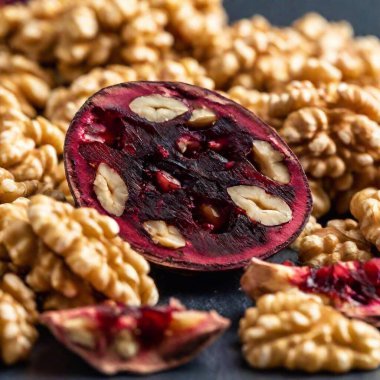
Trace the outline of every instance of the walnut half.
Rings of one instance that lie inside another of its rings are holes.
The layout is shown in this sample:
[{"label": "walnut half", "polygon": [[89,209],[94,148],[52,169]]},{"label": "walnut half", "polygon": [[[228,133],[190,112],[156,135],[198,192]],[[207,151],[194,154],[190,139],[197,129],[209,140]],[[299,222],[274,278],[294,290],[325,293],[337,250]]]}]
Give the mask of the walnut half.
[{"label": "walnut half", "polygon": [[139,116],[149,121],[154,122],[165,122],[171,120],[184,113],[188,111],[188,109],[183,103],[176,99],[168,97],[158,94],[151,94],[153,95],[141,96],[134,99],[129,105],[130,109]]},{"label": "walnut half", "polygon": [[292,217],[292,211],[285,201],[278,197],[269,194],[261,188],[256,186],[250,186],[240,185],[227,188],[227,191],[232,200],[235,204],[246,212],[249,218],[262,224],[268,226],[273,226],[285,223],[290,221]]},{"label": "walnut half", "polygon": [[249,308],[240,322],[239,334],[243,345],[243,353],[250,366],[257,368],[284,368],[309,372],[327,371],[341,373],[356,369],[368,370],[376,368],[380,365],[380,334],[377,329],[361,321],[348,319],[331,307],[324,305],[319,297],[312,295],[308,295],[297,290],[266,295],[258,299],[256,307]]},{"label": "walnut half", "polygon": [[94,184],[94,191],[98,200],[104,209],[112,215],[119,216],[123,214],[125,208],[125,204],[129,195],[128,188],[124,181],[119,174],[105,163],[101,163],[98,167]]}]

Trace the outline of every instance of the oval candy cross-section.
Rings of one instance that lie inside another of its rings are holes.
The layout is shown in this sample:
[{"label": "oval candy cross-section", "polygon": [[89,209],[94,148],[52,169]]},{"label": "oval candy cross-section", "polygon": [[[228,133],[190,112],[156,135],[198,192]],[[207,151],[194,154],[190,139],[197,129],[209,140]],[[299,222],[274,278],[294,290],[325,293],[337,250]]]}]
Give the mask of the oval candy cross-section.
[{"label": "oval candy cross-section", "polygon": [[89,98],[73,119],[67,134],[65,146],[65,161],[68,180],[77,205],[91,207],[114,218],[120,226],[121,236],[128,241],[150,261],[175,268],[206,271],[231,269],[245,266],[251,257],[268,257],[291,243],[299,233],[310,213],[311,199],[306,177],[296,157],[275,131],[250,112],[236,103],[214,92],[182,83],[162,82],[130,82],[106,88]]}]

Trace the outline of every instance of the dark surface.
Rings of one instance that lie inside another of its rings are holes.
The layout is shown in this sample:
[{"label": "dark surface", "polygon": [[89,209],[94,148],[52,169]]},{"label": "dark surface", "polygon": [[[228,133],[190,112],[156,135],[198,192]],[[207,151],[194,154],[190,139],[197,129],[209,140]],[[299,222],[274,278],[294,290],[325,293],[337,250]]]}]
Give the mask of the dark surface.
[{"label": "dark surface", "polygon": [[249,17],[255,14],[260,14],[264,16],[275,25],[286,26],[290,24],[296,19],[308,12],[313,11],[320,13],[329,20],[344,20],[348,21],[352,24],[357,35],[366,35],[371,34],[380,36],[380,24],[379,20],[380,12],[380,0],[224,0],[224,5],[228,12],[232,21],[245,17]]},{"label": "dark surface", "polygon": [[[335,377],[328,374],[308,375],[283,371],[254,371],[247,366],[241,357],[239,344],[236,332],[239,319],[250,302],[238,289],[241,272],[236,272],[197,276],[185,276],[155,269],[153,275],[161,292],[161,302],[167,301],[170,296],[178,297],[186,306],[202,309],[214,309],[232,320],[232,325],[226,334],[191,363],[172,371],[146,377],[142,379],[163,380],[241,380],[250,379],[260,380],[301,379],[326,380]],[[316,10],[329,19],[336,20],[346,19],[354,25],[357,34],[380,34],[380,0],[375,0],[225,0],[225,5],[232,19],[247,17],[255,13],[262,14],[272,22],[279,25],[287,25],[306,12]],[[8,369],[0,366],[0,380],[10,379],[17,380],[71,379],[86,380],[103,378],[80,360],[57,343],[43,330],[41,339],[33,353],[29,363]],[[363,380],[380,380],[380,370],[371,372],[358,372],[336,377],[340,380],[352,380],[358,377]],[[288,250],[274,257],[273,261],[281,262],[293,255]],[[143,378],[129,375],[120,375],[112,378],[139,379]]]}]

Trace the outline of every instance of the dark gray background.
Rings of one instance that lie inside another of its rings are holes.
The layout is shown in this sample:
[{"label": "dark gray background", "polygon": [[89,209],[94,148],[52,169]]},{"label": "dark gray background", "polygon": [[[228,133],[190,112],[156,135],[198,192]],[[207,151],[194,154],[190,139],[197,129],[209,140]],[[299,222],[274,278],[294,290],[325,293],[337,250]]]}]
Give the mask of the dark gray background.
[{"label": "dark gray background", "polygon": [[[283,371],[254,371],[245,364],[240,354],[240,348],[236,334],[238,321],[245,309],[250,303],[239,290],[240,271],[220,274],[183,276],[154,268],[153,275],[161,292],[161,299],[164,303],[170,296],[176,296],[189,307],[204,309],[215,309],[232,320],[232,326],[226,334],[211,347],[191,363],[172,371],[143,378],[150,380],[236,380],[260,380],[301,379],[326,380],[334,377],[329,374],[308,375]],[[232,20],[256,14],[262,14],[275,24],[285,26],[308,11],[318,11],[331,20],[346,19],[354,25],[357,34],[380,34],[380,0],[225,0],[225,5]],[[59,345],[43,330],[41,339],[28,363],[11,368],[0,367],[0,380],[11,379],[49,380],[66,378],[82,380],[103,378],[79,359]],[[380,371],[354,373],[337,377],[340,380],[352,380],[359,376],[363,380],[380,380]],[[280,262],[293,256],[288,250],[275,257],[274,261]],[[119,375],[114,378],[134,379],[139,377],[129,375]]]},{"label": "dark gray background", "polygon": [[369,34],[380,35],[380,0],[224,0],[224,5],[228,12],[232,21],[244,17],[248,17],[254,14],[262,14],[273,23],[280,26],[286,26],[307,12],[314,11],[318,12],[328,19],[333,20],[348,20],[354,27],[356,34],[361,35],[367,35]]}]

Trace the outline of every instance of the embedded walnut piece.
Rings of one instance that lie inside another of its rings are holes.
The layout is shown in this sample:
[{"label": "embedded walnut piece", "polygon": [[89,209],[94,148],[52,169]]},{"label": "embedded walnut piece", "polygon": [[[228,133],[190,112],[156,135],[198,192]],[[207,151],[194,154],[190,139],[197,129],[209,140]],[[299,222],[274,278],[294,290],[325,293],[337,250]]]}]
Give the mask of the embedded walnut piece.
[{"label": "embedded walnut piece", "polygon": [[22,282],[18,277],[12,274],[6,274],[0,282],[0,358],[6,365],[10,365],[27,358],[37,338],[37,332],[34,326],[36,314],[34,295]]},{"label": "embedded walnut piece", "polygon": [[145,260],[126,243],[117,236],[119,229],[117,224],[113,219],[99,214],[96,210],[88,208],[75,209],[69,204],[55,201],[51,198],[41,195],[32,197],[28,210],[28,216],[30,224],[35,234],[56,254],[64,258],[65,263],[75,274],[89,283],[99,292],[112,299],[134,305],[147,304],[156,304],[158,296],[154,283],[148,275],[149,266]]},{"label": "embedded walnut piece", "polygon": [[335,263],[343,261],[350,261],[354,260],[365,261],[372,258],[370,243],[369,245],[360,230],[357,222],[351,219],[344,220],[330,220],[325,228],[316,229],[310,234],[305,236],[299,241],[298,246],[299,258],[301,262],[311,266],[317,266]]},{"label": "embedded walnut piece", "polygon": [[[107,212],[96,197],[91,183],[97,175],[97,168],[104,162],[117,173],[128,187],[128,199],[121,215],[114,218],[120,227],[120,235],[149,260],[161,265],[190,270],[214,271],[242,267],[252,256],[267,257],[290,244],[302,227],[309,212],[311,199],[304,173],[293,154],[273,130],[242,107],[214,92],[186,84],[173,82],[129,82],[106,88],[93,95],[83,106],[73,120],[66,135],[64,158],[68,179],[76,204],[83,207],[92,207],[101,213]],[[212,123],[199,128],[191,124],[191,116],[200,112],[212,112]],[[256,156],[252,153],[254,141]],[[175,248],[181,248],[180,255]]]},{"label": "embedded walnut piece", "polygon": [[249,218],[262,224],[268,226],[274,226],[289,222],[292,217],[292,212],[289,206],[280,198],[269,194],[261,188],[256,186],[247,186],[241,185],[227,188],[227,192],[235,204],[246,212]]},{"label": "embedded walnut piece", "polygon": [[316,231],[322,228],[321,224],[317,223],[317,221],[315,217],[311,215],[305,227],[297,238],[290,246],[293,249],[298,251],[300,246],[300,243],[304,237],[311,235]]},{"label": "embedded walnut piece", "polygon": [[131,307],[110,301],[94,306],[44,313],[41,317],[42,323],[46,325],[58,340],[68,348],[76,353],[97,370],[106,374],[114,374],[122,371],[143,374],[152,373],[179,366],[190,361],[203,349],[212,343],[229,325],[229,321],[221,317],[214,311],[208,312],[192,310],[187,310],[177,301],[171,300],[170,305],[155,307]]},{"label": "embedded walnut piece", "polygon": [[351,212],[359,222],[360,229],[366,240],[370,242],[376,246],[379,251],[380,249],[380,190],[373,188],[367,188],[355,194],[351,201],[350,206]]},{"label": "embedded walnut piece", "polygon": [[343,373],[355,369],[369,370],[377,368],[380,364],[380,334],[377,329],[361,321],[347,319],[342,314],[330,307],[323,304],[320,298],[297,291],[290,291],[266,295],[257,300],[257,307],[248,309],[240,323],[239,333],[243,346],[243,354],[248,363],[255,368],[285,368],[291,370],[300,370],[312,373],[320,371]]},{"label": "embedded walnut piece", "polygon": [[79,318],[68,319],[62,324],[62,328],[67,337],[68,340],[75,344],[85,348],[91,350],[95,349],[96,344],[96,340],[95,331],[96,324],[91,322],[90,318],[83,318],[79,317]]},{"label": "embedded walnut piece", "polygon": [[137,354],[139,350],[139,345],[137,341],[131,332],[127,330],[122,330],[118,336],[116,337],[115,342],[114,349],[119,356],[124,359],[129,359],[137,355]]},{"label": "embedded walnut piece", "polygon": [[214,112],[208,109],[201,108],[199,109],[194,109],[188,122],[189,125],[196,128],[201,128],[210,125],[217,120],[217,117]]},{"label": "embedded walnut piece", "polygon": [[271,144],[265,141],[253,141],[253,147],[252,151],[255,162],[257,162],[263,174],[267,176],[271,179],[278,182],[285,184],[289,183],[290,179],[289,172],[287,168],[283,163],[284,157],[281,153],[274,149]]},{"label": "embedded walnut piece", "polygon": [[164,96],[157,94],[151,95],[138,97],[131,101],[129,105],[130,109],[139,116],[149,121],[154,122],[165,122],[171,120],[188,111],[188,108],[180,101],[176,99],[169,97]]},{"label": "embedded walnut piece", "polygon": [[143,226],[150,236],[155,243],[166,247],[174,249],[179,248],[186,246],[186,241],[177,228],[173,226],[168,225],[163,221],[151,221],[143,222]]},{"label": "embedded walnut piece", "polygon": [[122,215],[125,208],[125,204],[129,195],[127,186],[119,174],[105,163],[101,163],[98,167],[96,177],[94,183],[94,191],[102,207],[108,212],[113,215],[118,216]]},{"label": "embedded walnut piece", "polygon": [[251,299],[255,300],[262,295],[296,288],[304,292],[321,296],[324,302],[329,304],[351,318],[361,319],[376,326],[380,326],[380,289],[378,281],[380,270],[380,260],[375,258],[365,262],[358,261],[342,262],[318,268],[303,267],[275,264],[256,259],[252,259],[241,280],[241,287]]}]

